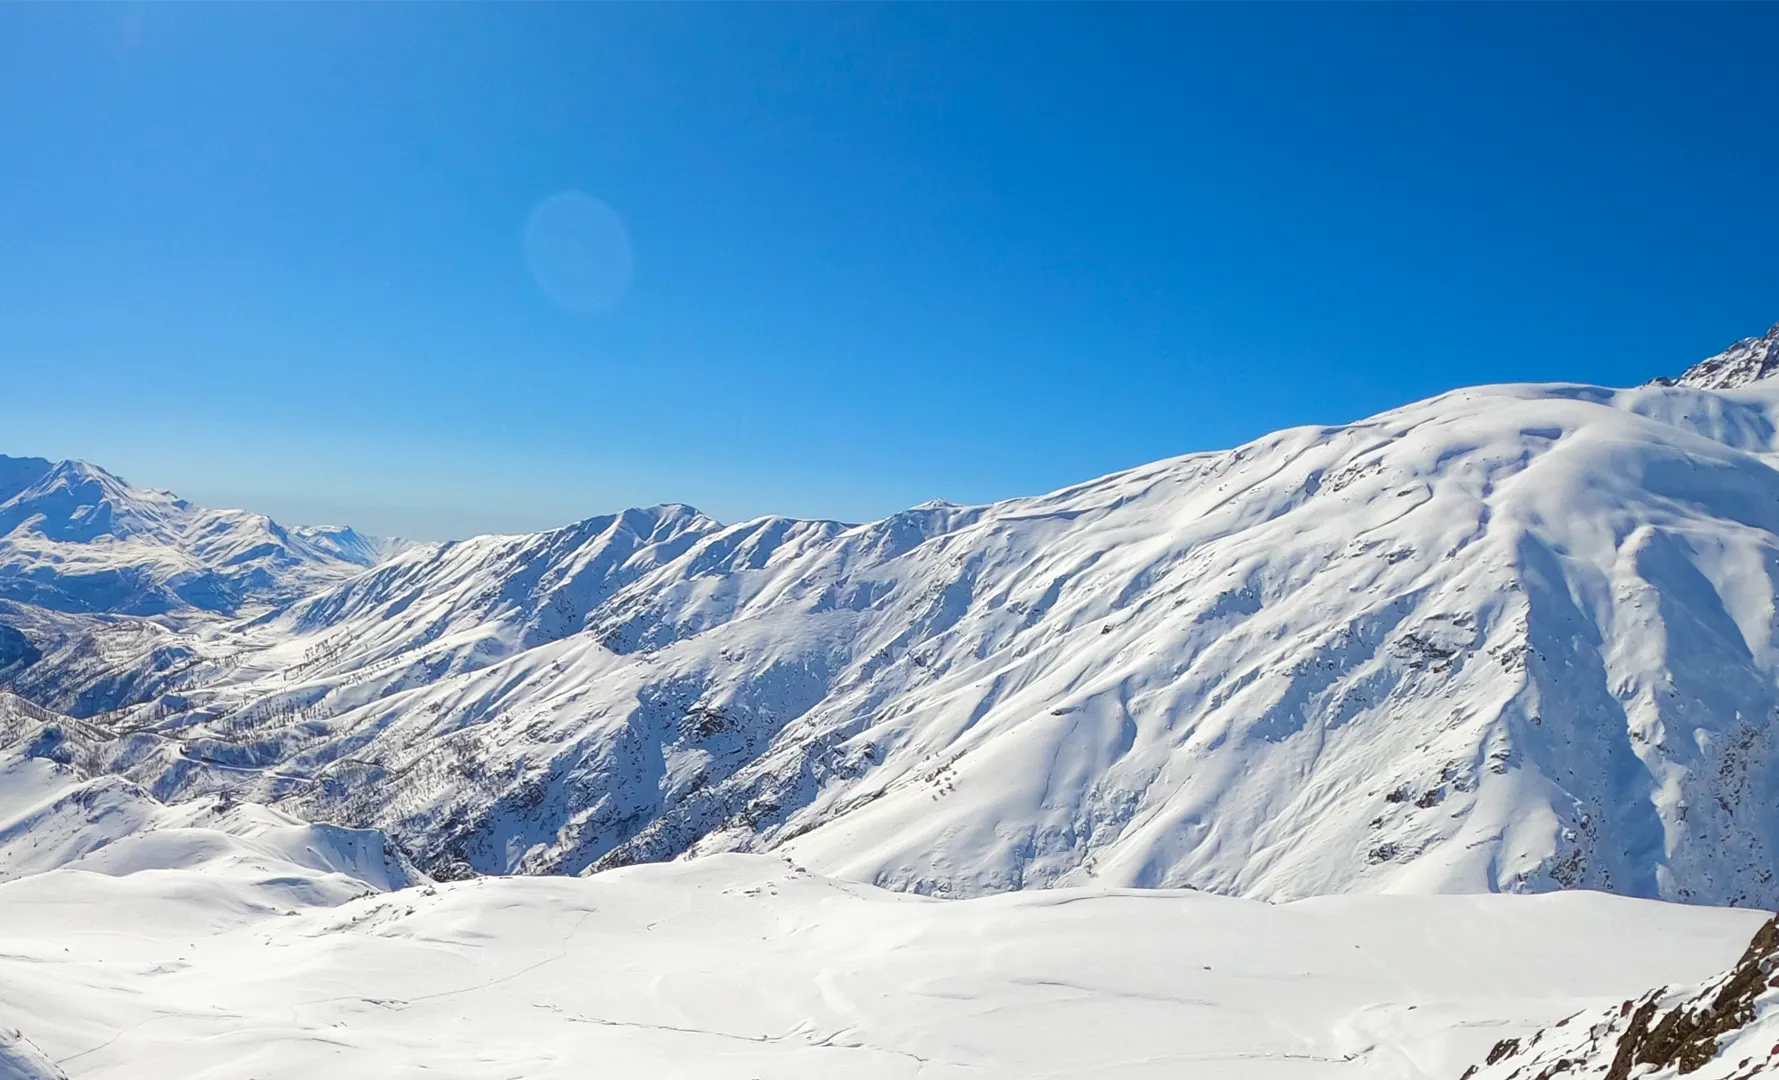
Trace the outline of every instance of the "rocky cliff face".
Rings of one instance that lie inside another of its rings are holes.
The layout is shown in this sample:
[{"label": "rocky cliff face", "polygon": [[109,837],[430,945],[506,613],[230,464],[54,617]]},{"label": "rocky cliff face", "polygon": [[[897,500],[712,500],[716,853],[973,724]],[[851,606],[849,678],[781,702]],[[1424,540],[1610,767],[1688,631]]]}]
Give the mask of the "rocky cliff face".
[{"label": "rocky cliff face", "polygon": [[1649,1080],[1690,1075],[1702,1080],[1744,1080],[1779,1068],[1779,920],[1771,920],[1757,932],[1739,961],[1727,972],[1701,986],[1655,990],[1598,1013],[1575,1015],[1526,1039],[1506,1039],[1496,1044],[1482,1063],[1464,1072],[1465,1080],[1550,1080],[1555,1077],[1603,1074],[1605,1080]]},{"label": "rocky cliff face", "polygon": [[1743,339],[1724,351],[1696,364],[1676,379],[1661,381],[1666,385],[1676,385],[1701,389],[1734,389],[1768,378],[1779,372],[1779,325],[1775,325],[1763,336]]}]

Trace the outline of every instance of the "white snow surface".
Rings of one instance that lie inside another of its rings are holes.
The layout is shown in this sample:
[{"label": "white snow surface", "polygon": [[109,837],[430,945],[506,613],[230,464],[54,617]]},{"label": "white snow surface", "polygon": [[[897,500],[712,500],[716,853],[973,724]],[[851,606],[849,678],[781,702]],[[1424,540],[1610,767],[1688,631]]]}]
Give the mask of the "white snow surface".
[{"label": "white snow surface", "polygon": [[265,807],[197,800],[170,807],[116,776],[88,774],[95,730],[6,700],[0,786],[0,1079],[293,1080],[318,1076],[475,1080],[589,1076],[761,1077],[1392,1078],[1451,1077],[1490,1046],[1661,982],[1699,980],[1731,959],[1762,914],[1577,893],[1542,896],[1328,897],[1277,906],[1189,891],[1070,888],[947,902],[819,876],[770,856],[734,855],[613,870],[587,877],[508,877],[433,884],[387,850],[380,834],[304,824]]},{"label": "white snow surface", "polygon": [[1733,958],[1760,915],[1599,895],[1319,898],[1278,906],[1187,891],[1070,889],[945,902],[809,874],[771,857],[735,855],[571,877],[487,878],[384,892],[363,886],[352,899],[312,887],[313,869],[192,865],[179,866],[51,870],[0,885],[0,1020],[37,1068],[16,1075],[129,1080],[295,1080],[317,1076],[494,1080],[607,1076],[944,1078],[1450,1078],[1498,1039],[1619,998],[1655,981],[1699,978]]}]

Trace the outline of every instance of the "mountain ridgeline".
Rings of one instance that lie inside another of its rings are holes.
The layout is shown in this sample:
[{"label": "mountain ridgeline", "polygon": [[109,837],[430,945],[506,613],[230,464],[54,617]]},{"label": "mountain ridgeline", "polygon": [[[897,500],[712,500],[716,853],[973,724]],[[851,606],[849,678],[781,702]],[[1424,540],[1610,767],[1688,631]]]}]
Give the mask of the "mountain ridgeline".
[{"label": "mountain ridgeline", "polygon": [[83,464],[0,458],[0,680],[39,706],[84,718],[83,768],[124,778],[169,805],[220,795],[271,804],[297,818],[386,831],[429,874],[568,873],[724,851],[774,851],[821,872],[947,897],[1077,883],[1184,887],[1273,900],[1334,892],[1533,891],[1580,888],[1708,903],[1779,907],[1773,867],[1779,840],[1779,379],[1778,327],[1672,379],[1633,389],[1526,383],[1459,390],[1348,425],[1289,429],[1228,451],[1186,455],[1033,497],[971,508],[934,503],[863,525],[769,517],[727,526],[680,505],[631,510],[542,533],[400,546],[337,530],[288,530],[256,514],[201,510]]}]

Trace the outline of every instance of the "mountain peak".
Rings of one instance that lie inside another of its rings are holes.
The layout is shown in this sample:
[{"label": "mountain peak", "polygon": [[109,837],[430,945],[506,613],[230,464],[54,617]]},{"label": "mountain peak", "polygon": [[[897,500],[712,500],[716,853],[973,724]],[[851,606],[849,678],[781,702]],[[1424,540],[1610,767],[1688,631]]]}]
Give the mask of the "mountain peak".
[{"label": "mountain peak", "polygon": [[1731,389],[1751,384],[1779,373],[1779,324],[1775,324],[1764,336],[1744,338],[1720,353],[1695,364],[1675,380],[1657,380],[1661,384],[1713,390]]},{"label": "mountain peak", "polygon": [[86,461],[0,457],[0,597],[63,610],[157,613],[183,606],[229,612],[248,600],[292,596],[375,566],[395,546],[342,527],[286,528],[258,513],[198,508],[168,491],[135,487],[117,475]]},{"label": "mountain peak", "polygon": [[53,463],[29,485],[11,495],[0,513],[0,535],[29,522],[39,532],[52,540],[88,542],[105,535],[121,539],[138,534],[163,532],[166,512],[183,508],[171,494],[138,490],[116,475],[82,460],[71,459]]},{"label": "mountain peak", "polygon": [[59,477],[77,480],[100,480],[122,485],[126,483],[121,478],[98,466],[80,459],[66,459],[52,465],[48,475],[54,477]]}]

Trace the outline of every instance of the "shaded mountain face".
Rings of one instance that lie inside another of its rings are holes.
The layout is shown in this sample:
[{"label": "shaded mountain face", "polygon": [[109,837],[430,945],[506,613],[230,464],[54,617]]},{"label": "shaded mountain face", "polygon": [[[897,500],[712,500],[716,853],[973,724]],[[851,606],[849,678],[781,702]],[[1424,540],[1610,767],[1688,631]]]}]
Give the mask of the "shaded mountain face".
[{"label": "shaded mountain face", "polygon": [[189,610],[232,613],[246,605],[286,601],[348,577],[377,562],[379,543],[342,528],[286,529],[260,514],[200,509],[166,492],[140,489],[95,466],[73,460],[52,464],[42,459],[0,458],[0,597],[60,611],[152,615]]},{"label": "shaded mountain face", "polygon": [[18,629],[10,625],[0,624],[0,678],[16,673],[31,665],[41,658],[41,654],[29,638]]},{"label": "shaded mountain face", "polygon": [[[114,733],[100,764],[170,801],[230,792],[311,818],[388,831],[432,874],[565,873],[728,850],[781,852],[816,870],[918,892],[959,895],[1084,882],[1194,888],[1272,899],[1336,892],[1538,891],[1577,887],[1701,902],[1779,907],[1773,864],[1779,837],[1779,612],[1779,382],[1738,387],[1515,385],[1460,390],[1346,426],[1291,429],[1228,451],[1179,457],[1040,496],[973,508],[934,503],[865,525],[767,518],[725,527],[682,505],[627,511],[544,533],[420,546],[250,618],[175,626],[164,619],[41,616],[37,660],[15,687]],[[180,748],[173,757],[128,752],[140,732]]]}]

